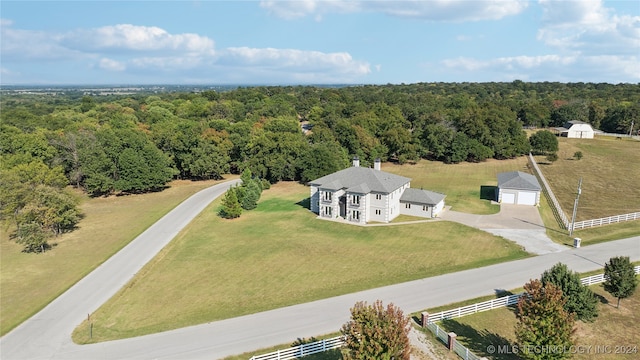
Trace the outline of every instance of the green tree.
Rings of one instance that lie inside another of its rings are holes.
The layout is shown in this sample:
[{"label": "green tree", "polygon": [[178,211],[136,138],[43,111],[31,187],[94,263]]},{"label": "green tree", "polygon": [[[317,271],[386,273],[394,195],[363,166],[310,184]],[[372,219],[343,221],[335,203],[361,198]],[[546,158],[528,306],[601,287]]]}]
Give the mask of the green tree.
[{"label": "green tree", "polygon": [[34,222],[22,224],[16,231],[16,242],[24,246],[23,252],[44,252],[49,247],[47,241],[50,235],[45,232],[40,225]]},{"label": "green tree", "polygon": [[557,153],[553,152],[555,153],[550,153],[546,156],[546,160],[552,163],[558,160],[558,156]]},{"label": "green tree", "polygon": [[253,179],[248,181],[245,186],[243,182],[244,190],[245,188],[245,193],[243,198],[241,202],[241,207],[245,210],[251,210],[256,208],[262,191],[261,187],[256,180]]},{"label": "green tree", "polygon": [[226,192],[222,202],[222,207],[219,212],[220,216],[227,219],[239,218],[242,212],[242,208],[239,202],[237,197],[235,188],[231,188]]},{"label": "green tree", "polygon": [[529,139],[531,149],[534,154],[544,154],[553,153],[558,151],[558,139],[554,134],[549,131],[545,130],[541,130],[533,134]]},{"label": "green tree", "polygon": [[581,160],[583,157],[583,153],[580,151],[578,151],[574,153],[573,157],[577,159],[577,160]]},{"label": "green tree", "polygon": [[410,329],[409,318],[404,316],[402,310],[390,303],[385,308],[380,300],[369,306],[366,302],[358,302],[351,310],[351,320],[342,326],[341,332],[346,338],[346,349],[343,354],[345,360],[358,359],[372,359],[389,360],[393,359],[408,360],[410,356],[410,345],[408,335]]},{"label": "green tree", "polygon": [[585,321],[591,321],[598,315],[598,300],[593,292],[586,286],[582,284],[578,273],[570,271],[565,264],[558,263],[550,269],[545,271],[540,278],[543,286],[549,283],[555,285],[562,291],[565,302],[564,309],[570,313],[574,313],[577,319]]},{"label": "green tree", "polygon": [[612,257],[605,265],[604,272],[606,280],[604,284],[604,289],[617,299],[617,308],[619,308],[620,300],[631,296],[635,291],[638,284],[638,280],[635,273],[633,265],[630,261],[629,257],[626,256]]},{"label": "green tree", "polygon": [[[518,300],[516,316],[517,320],[515,328],[515,333],[519,349],[518,355],[524,359],[540,360],[547,359],[562,359],[567,358],[572,354],[568,351],[562,351],[573,345],[574,316],[564,309],[565,300],[560,289],[549,282],[543,286],[541,281],[536,279],[524,285],[525,294]],[[555,352],[543,351],[551,348],[560,350]]]}]

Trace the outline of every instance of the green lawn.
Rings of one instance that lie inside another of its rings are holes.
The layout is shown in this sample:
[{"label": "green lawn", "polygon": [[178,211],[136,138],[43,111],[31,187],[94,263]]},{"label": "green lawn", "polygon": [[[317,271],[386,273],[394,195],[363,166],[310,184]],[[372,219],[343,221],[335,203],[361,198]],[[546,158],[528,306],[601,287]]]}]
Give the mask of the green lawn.
[{"label": "green lawn", "polygon": [[493,198],[493,189],[497,184],[497,174],[502,172],[515,171],[521,171],[528,172],[526,156],[513,159],[497,161],[489,158],[486,162],[475,163],[445,164],[441,162],[422,160],[413,165],[397,165],[386,163],[382,165],[382,170],[411,178],[411,188],[421,188],[446,194],[445,203],[457,211],[476,214],[493,214],[499,212],[499,205],[492,204],[490,197]]},{"label": "green lawn", "polygon": [[213,181],[199,182],[176,181],[167,189],[161,192],[139,195],[92,198],[83,197],[81,207],[85,217],[79,224],[79,228],[71,233],[62,235],[52,241],[53,249],[42,254],[27,254],[21,252],[22,247],[9,239],[9,229],[3,227],[0,232],[0,334],[3,335],[41,309],[51,301],[128,243],[139,234],[182,201],[199,190],[217,183]]},{"label": "green lawn", "polygon": [[[319,220],[305,206],[309,188],[296,183],[280,183],[265,191],[256,211],[244,213],[240,219],[224,220],[216,215],[219,202],[215,202],[139,273],[137,277],[93,315],[93,342],[152,333],[256,312],[401,282],[526,257],[526,253],[513,243],[480,231],[454,223],[438,222],[382,227],[362,227]],[[74,340],[83,343],[88,341],[86,327],[83,323],[74,334]]]},{"label": "green lawn", "polygon": [[[616,309],[615,305],[617,300],[605,291],[601,284],[590,286],[601,300],[599,307],[599,315],[593,323],[576,322],[575,344],[585,347],[592,346],[590,352],[582,354],[575,354],[572,359],[628,359],[637,358],[640,351],[640,335],[637,331],[637,325],[640,321],[640,289],[630,298],[622,300],[620,309]],[[520,359],[513,354],[492,354],[486,350],[491,345],[497,347],[501,345],[512,346],[516,344],[514,329],[516,322],[514,308],[502,308],[444,321],[440,325],[447,331],[455,332],[461,342],[477,355],[491,359]],[[624,346],[635,347],[637,351],[631,354],[614,354],[616,347]],[[596,345],[602,349],[608,349],[612,353],[596,353]]]}]

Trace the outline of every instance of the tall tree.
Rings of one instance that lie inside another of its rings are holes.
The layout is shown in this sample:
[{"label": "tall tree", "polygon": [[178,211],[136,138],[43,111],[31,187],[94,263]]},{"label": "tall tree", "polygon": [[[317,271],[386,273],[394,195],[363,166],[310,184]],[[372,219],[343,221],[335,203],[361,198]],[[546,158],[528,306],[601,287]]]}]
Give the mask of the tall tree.
[{"label": "tall tree", "polygon": [[226,192],[222,202],[222,207],[219,212],[220,216],[227,219],[239,218],[242,212],[242,208],[240,204],[236,195],[236,188],[231,188]]},{"label": "tall tree", "polygon": [[557,152],[559,147],[557,138],[554,134],[549,131],[545,130],[541,130],[530,136],[529,141],[531,145],[532,152],[535,154],[544,154],[553,153]]},{"label": "tall tree", "polygon": [[409,318],[404,316],[403,311],[391,303],[385,308],[380,300],[369,306],[366,302],[358,302],[351,310],[351,319],[340,329],[346,340],[346,351],[343,355],[345,359],[372,359],[389,360],[393,359],[408,360],[410,356],[410,345],[408,335],[410,329]]},{"label": "tall tree", "polygon": [[[549,282],[543,286],[541,281],[536,279],[524,285],[525,294],[519,300],[517,306],[515,333],[519,348],[519,356],[524,359],[539,360],[568,358],[571,354],[567,349],[573,344],[574,316],[564,309],[565,300],[560,289]],[[558,349],[558,351],[544,351],[547,349]]]},{"label": "tall tree", "polygon": [[617,308],[619,308],[620,300],[631,296],[635,291],[638,284],[638,280],[635,273],[633,265],[630,261],[629,257],[626,256],[612,257],[605,265],[605,276],[606,280],[604,284],[604,289],[617,299]]},{"label": "tall tree", "polygon": [[577,319],[585,321],[591,321],[598,315],[598,300],[593,292],[587,286],[582,284],[578,273],[570,271],[565,264],[559,263],[543,273],[541,277],[541,281],[543,286],[550,283],[558,287],[562,292],[565,299],[564,309],[570,313],[574,313]]}]

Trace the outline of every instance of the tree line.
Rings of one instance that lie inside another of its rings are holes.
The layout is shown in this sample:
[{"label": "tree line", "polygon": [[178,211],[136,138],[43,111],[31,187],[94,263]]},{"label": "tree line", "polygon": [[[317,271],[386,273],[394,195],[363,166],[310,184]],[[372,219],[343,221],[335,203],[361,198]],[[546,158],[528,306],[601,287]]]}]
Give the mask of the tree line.
[{"label": "tree line", "polygon": [[[425,83],[406,85],[375,85],[334,88],[305,86],[251,87],[219,92],[211,90],[187,93],[145,93],[123,96],[5,96],[1,98],[0,171],[4,190],[26,183],[23,168],[44,168],[64,180],[51,183],[41,179],[31,184],[33,188],[48,186],[60,194],[66,185],[71,185],[93,196],[162,190],[171,179],[218,179],[227,173],[239,174],[249,168],[254,177],[273,183],[283,180],[308,181],[348,166],[350,157],[358,156],[366,167],[376,158],[404,163],[426,158],[451,163],[511,158],[527,153],[531,148],[522,127],[560,126],[565,120],[582,120],[608,132],[628,132],[640,111],[640,86],[632,84],[595,84],[527,83],[515,81],[511,83]],[[3,196],[0,202],[2,218],[20,225],[33,222],[34,216],[25,214],[35,196],[32,190],[27,197]],[[53,226],[41,219],[34,222],[53,234],[71,229],[77,220],[64,220]],[[636,120],[633,129],[640,127]]]}]

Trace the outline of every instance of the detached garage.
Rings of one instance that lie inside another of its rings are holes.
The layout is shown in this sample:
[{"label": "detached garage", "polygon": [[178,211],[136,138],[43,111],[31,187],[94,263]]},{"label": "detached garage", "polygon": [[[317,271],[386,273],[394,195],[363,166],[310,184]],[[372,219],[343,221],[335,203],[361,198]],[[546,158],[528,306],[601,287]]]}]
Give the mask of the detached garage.
[{"label": "detached garage", "polygon": [[498,185],[496,199],[499,203],[507,204],[528,205],[539,205],[540,199],[541,186],[535,176],[518,171],[498,174]]}]

